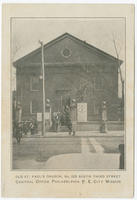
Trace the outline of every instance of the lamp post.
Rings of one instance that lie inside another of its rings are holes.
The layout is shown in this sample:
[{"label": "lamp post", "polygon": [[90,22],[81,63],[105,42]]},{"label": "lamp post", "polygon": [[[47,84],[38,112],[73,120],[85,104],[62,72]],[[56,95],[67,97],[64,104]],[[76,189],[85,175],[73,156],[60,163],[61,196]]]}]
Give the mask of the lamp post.
[{"label": "lamp post", "polygon": [[51,110],[50,99],[46,99],[46,113],[48,114],[46,118],[46,130],[50,130],[49,129],[51,126]]},{"label": "lamp post", "polygon": [[71,109],[70,108],[71,112],[71,116],[72,124],[72,129],[73,135],[74,137],[76,133],[77,119],[77,113],[76,109],[77,105],[76,104],[76,100],[74,99],[72,99],[70,107]]},{"label": "lamp post", "polygon": [[42,93],[43,101],[43,105],[42,120],[42,136],[44,136],[45,132],[45,74],[44,59],[44,51],[43,42],[41,41],[38,42],[41,44],[41,57],[42,71],[42,83],[43,87],[42,88],[43,92]]}]

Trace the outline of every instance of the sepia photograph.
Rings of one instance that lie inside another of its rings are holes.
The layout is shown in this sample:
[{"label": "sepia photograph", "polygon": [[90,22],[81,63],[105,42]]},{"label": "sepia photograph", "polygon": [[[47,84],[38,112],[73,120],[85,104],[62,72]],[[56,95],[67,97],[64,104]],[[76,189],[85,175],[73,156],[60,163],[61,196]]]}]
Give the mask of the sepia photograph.
[{"label": "sepia photograph", "polygon": [[126,170],[125,162],[126,158],[125,149],[126,142],[124,137],[126,136],[124,118],[125,120],[125,68],[126,64],[125,59],[125,55],[126,51],[125,46],[125,17],[89,18],[65,18],[60,17],[56,18],[38,18],[16,17],[11,19],[10,23],[11,35],[10,39],[11,45],[11,60],[12,86],[11,90],[12,100],[12,129],[11,146],[12,170],[113,170]]},{"label": "sepia photograph", "polygon": [[135,127],[134,114],[135,75],[134,66],[134,37],[135,31],[134,20],[135,14],[134,9],[134,5],[129,4],[35,4],[4,4],[2,7],[2,107],[2,133],[1,137],[2,151],[2,196],[16,198],[133,198],[134,194],[134,145],[134,125]]}]

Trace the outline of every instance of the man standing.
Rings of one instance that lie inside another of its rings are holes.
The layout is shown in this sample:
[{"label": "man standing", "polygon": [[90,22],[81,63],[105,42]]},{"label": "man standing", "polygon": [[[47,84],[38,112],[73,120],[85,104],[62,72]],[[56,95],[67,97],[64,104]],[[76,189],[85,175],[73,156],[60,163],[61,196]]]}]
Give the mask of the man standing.
[{"label": "man standing", "polygon": [[17,140],[17,143],[20,144],[20,141],[22,137],[22,128],[23,130],[22,126],[23,127],[21,120],[22,116],[22,108],[20,102],[18,102],[16,109],[16,118],[15,127],[14,132],[15,130],[15,136]]},{"label": "man standing", "polygon": [[18,122],[16,128],[16,135],[15,136],[18,144],[20,144],[20,141],[22,137],[22,126],[23,126],[21,122]]},{"label": "man standing", "polygon": [[76,132],[76,125],[77,127],[76,118],[77,120],[76,115],[76,101],[74,98],[70,104],[70,106],[66,105],[64,110],[65,112],[65,122],[67,123],[65,123],[67,126],[69,130],[69,135],[73,134],[71,135],[75,136]]},{"label": "man standing", "polygon": [[59,131],[60,123],[60,113],[58,112],[56,113],[55,111],[53,114],[52,122],[52,126],[54,131],[57,132]]},{"label": "man standing", "polygon": [[71,135],[72,129],[72,125],[70,111],[70,107],[67,105],[66,105],[64,110],[65,118],[65,125],[68,127],[69,131],[69,135]]}]

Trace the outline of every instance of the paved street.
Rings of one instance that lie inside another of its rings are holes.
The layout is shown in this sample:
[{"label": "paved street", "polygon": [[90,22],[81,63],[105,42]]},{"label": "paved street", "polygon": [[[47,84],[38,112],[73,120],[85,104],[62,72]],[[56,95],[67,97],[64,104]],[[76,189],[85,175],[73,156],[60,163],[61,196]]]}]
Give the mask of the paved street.
[{"label": "paved street", "polygon": [[[55,156],[64,155],[64,156],[63,160],[67,155],[75,156],[77,158],[82,155],[86,155],[87,156],[83,159],[88,159],[88,155],[91,160],[93,160],[93,155],[95,158],[95,156],[99,158],[99,156],[103,155],[107,155],[111,154],[115,156],[119,151],[118,147],[119,145],[124,143],[124,139],[123,136],[95,137],[78,137],[68,136],[66,137],[59,137],[53,138],[55,137],[45,138],[47,137],[39,138],[35,138],[31,137],[22,139],[20,144],[17,144],[15,138],[13,140],[13,169],[42,169],[47,168],[46,165],[47,161]],[[81,165],[81,162],[85,162],[84,160],[80,161],[81,158],[79,158],[79,165]],[[86,167],[92,169],[91,163],[90,161],[90,166]],[[98,166],[98,168],[101,167],[102,166]],[[73,167],[73,162],[72,165]]]}]

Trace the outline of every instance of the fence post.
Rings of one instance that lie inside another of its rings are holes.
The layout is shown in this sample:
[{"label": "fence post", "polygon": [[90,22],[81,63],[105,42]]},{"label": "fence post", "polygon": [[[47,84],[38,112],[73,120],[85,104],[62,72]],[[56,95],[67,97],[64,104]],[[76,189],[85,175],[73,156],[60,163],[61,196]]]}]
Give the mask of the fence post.
[{"label": "fence post", "polygon": [[119,146],[120,158],[119,169],[124,169],[124,144],[120,144]]}]

